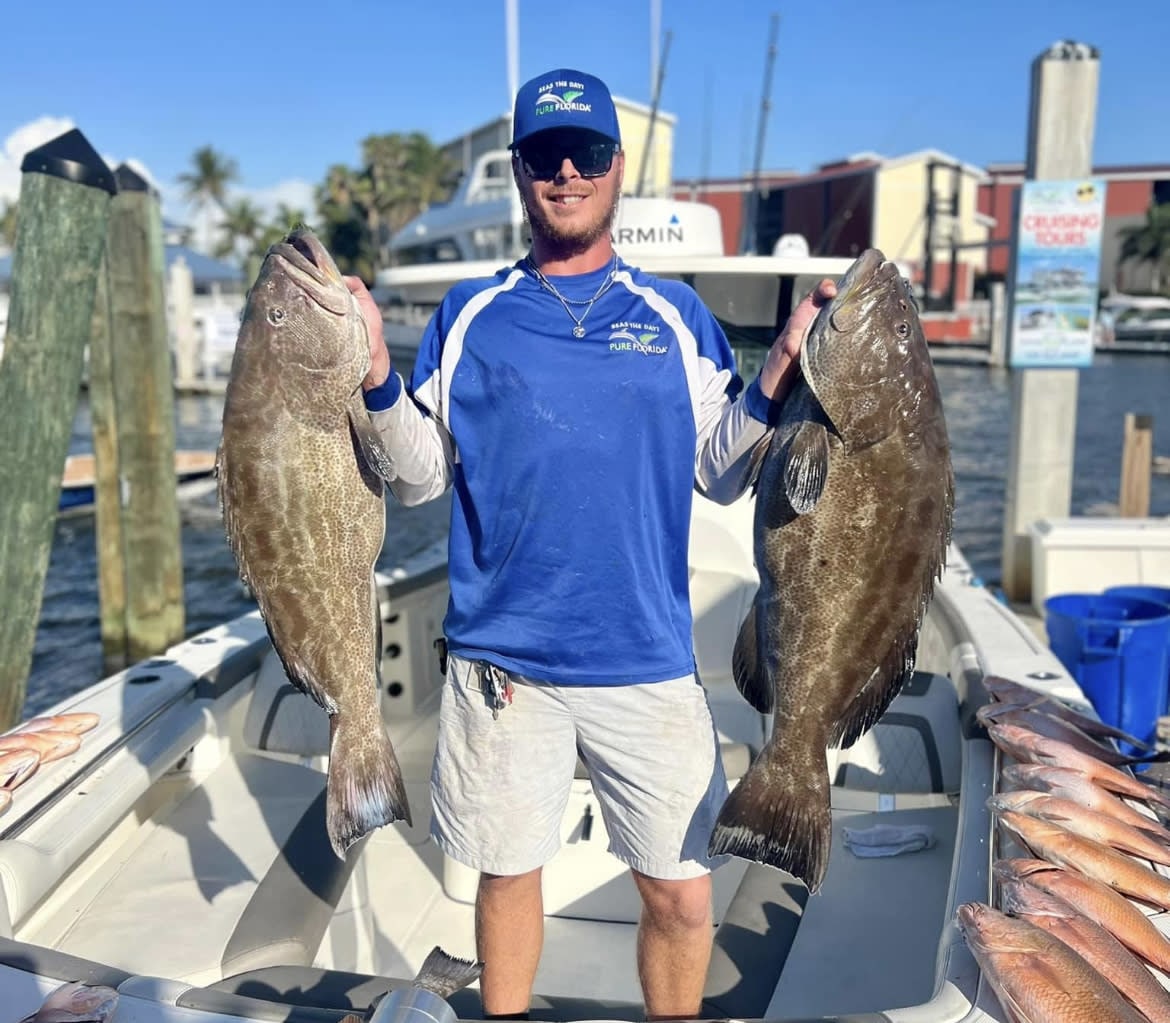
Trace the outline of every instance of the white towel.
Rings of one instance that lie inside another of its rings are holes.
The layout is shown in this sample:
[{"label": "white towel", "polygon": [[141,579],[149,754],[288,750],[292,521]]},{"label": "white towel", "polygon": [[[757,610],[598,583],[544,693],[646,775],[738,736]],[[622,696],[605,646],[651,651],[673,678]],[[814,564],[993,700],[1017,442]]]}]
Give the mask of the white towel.
[{"label": "white towel", "polygon": [[936,841],[933,828],[926,825],[876,825],[866,829],[844,828],[845,845],[855,856],[866,858],[891,856],[918,851],[932,847]]}]

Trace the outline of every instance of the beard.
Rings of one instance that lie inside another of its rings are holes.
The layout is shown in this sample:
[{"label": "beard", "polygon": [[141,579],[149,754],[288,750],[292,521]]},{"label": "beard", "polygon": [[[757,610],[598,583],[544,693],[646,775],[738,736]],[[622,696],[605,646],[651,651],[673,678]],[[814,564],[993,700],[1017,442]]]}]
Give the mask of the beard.
[{"label": "beard", "polygon": [[533,237],[539,240],[551,256],[558,259],[565,259],[586,252],[611,232],[621,193],[615,192],[612,202],[590,222],[570,225],[557,222],[548,216],[539,204],[525,204],[525,210]]}]

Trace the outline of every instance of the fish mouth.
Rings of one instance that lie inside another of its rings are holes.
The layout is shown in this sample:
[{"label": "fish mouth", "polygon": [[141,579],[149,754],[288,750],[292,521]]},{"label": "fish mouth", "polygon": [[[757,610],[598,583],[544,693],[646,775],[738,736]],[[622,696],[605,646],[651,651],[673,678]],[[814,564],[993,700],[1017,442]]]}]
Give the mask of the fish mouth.
[{"label": "fish mouth", "polygon": [[269,257],[317,304],[328,311],[338,315],[346,315],[350,309],[351,297],[334,260],[326,248],[311,230],[299,227],[269,248]]},{"label": "fish mouth", "polygon": [[[822,370],[821,357],[826,354],[823,342],[832,334],[842,335],[854,331],[867,319],[888,293],[887,287],[891,280],[902,289],[900,273],[896,263],[886,258],[881,250],[869,247],[860,254],[837,283],[837,294],[822,308],[807,335],[801,361],[805,369],[804,376],[814,395],[823,403],[823,396],[818,391]],[[867,378],[839,382],[841,387],[857,389],[867,387],[873,382]]]},{"label": "fish mouth", "polygon": [[883,284],[890,278],[898,276],[898,268],[894,262],[886,259],[879,249],[871,248],[863,252],[845,274],[838,285],[838,292],[831,304],[830,319],[834,328],[844,331],[852,328],[861,317],[865,315],[872,300],[868,293],[874,285]]}]

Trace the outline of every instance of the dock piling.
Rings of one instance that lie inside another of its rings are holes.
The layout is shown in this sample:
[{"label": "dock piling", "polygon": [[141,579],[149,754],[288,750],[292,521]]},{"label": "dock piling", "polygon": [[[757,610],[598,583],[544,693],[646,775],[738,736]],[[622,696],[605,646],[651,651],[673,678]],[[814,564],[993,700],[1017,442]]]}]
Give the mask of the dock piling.
[{"label": "dock piling", "polygon": [[159,653],[184,638],[185,622],[180,524],[174,467],[175,445],[173,377],[166,319],[164,249],[158,193],[134,169],[123,163],[115,172],[119,190],[111,204],[107,251],[110,293],[113,386],[117,439],[125,579],[127,655],[131,663]]},{"label": "dock piling", "polygon": [[127,667],[126,601],[116,413],[112,345],[108,260],[104,251],[95,295],[89,353],[89,397],[94,457],[94,478],[99,610],[104,673],[109,674]]},{"label": "dock piling", "polygon": [[115,180],[109,168],[79,129],[72,129],[27,154],[21,164],[20,229],[13,255],[10,304],[4,357],[0,364],[0,403],[6,423],[0,448],[0,730],[5,730],[21,720],[56,519],[61,484],[82,377]]},{"label": "dock piling", "polygon": [[1128,413],[1125,418],[1119,502],[1119,516],[1144,518],[1149,516],[1150,508],[1151,479],[1153,464],[1153,415]]},{"label": "dock piling", "polygon": [[[1001,582],[1004,593],[1012,600],[1028,601],[1031,594],[1031,524],[1040,518],[1068,516],[1071,501],[1079,375],[1077,369],[1015,369],[1012,374],[1012,420],[1003,527]],[[1065,40],[1039,55],[1032,64],[1026,179],[1054,180],[1082,178],[1090,174],[1098,95],[1099,57],[1095,48]],[[1018,229],[1013,232],[1011,265],[1018,261]]]}]

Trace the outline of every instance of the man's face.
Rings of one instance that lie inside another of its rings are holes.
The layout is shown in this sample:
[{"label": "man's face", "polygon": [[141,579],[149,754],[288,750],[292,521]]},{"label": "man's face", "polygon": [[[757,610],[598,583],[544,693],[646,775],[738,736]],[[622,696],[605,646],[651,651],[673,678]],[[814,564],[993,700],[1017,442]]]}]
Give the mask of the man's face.
[{"label": "man's face", "polygon": [[615,152],[615,144],[592,132],[557,129],[541,133],[522,143],[513,165],[516,181],[527,210],[533,234],[565,253],[584,252],[609,234],[615,214],[624,170],[624,153]]}]

